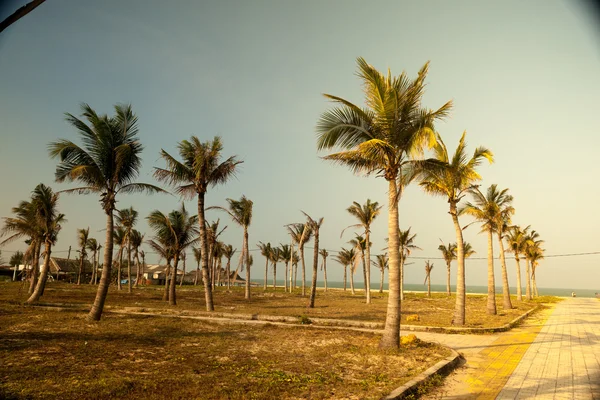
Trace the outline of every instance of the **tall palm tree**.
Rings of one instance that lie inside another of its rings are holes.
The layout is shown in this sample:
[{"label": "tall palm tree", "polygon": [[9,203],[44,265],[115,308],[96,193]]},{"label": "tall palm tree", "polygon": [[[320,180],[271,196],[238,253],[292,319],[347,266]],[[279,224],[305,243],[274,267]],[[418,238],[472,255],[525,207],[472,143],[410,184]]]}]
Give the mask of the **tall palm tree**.
[{"label": "tall palm tree", "polygon": [[[212,208],[219,209],[228,213],[234,222],[243,228],[242,259],[242,270],[245,263],[246,269],[245,300],[251,300],[250,278],[249,247],[249,240],[248,229],[252,221],[253,209],[253,202],[243,195],[239,200],[227,199],[229,210],[222,207],[209,207]],[[236,274],[234,279],[237,279],[237,272]]]},{"label": "tall palm tree", "polygon": [[426,276],[424,284],[428,283],[427,284],[428,290],[428,297],[431,297],[431,279],[430,275],[434,265],[428,260],[427,262],[426,260],[425,268]]},{"label": "tall palm tree", "polygon": [[24,259],[29,261],[31,268],[30,272],[31,274],[30,279],[29,294],[32,294],[37,283],[39,267],[39,258],[41,250],[41,245],[43,241],[42,232],[37,222],[37,217],[35,208],[31,201],[21,201],[18,206],[12,208],[12,213],[16,215],[13,217],[4,217],[4,224],[0,236],[9,236],[1,242],[0,245],[6,244],[21,238],[27,238],[26,242],[28,247],[24,255]]},{"label": "tall palm tree", "polygon": [[227,261],[226,267],[227,285],[227,289],[229,290],[230,289],[231,281],[231,260],[237,249],[234,249],[232,245],[228,244],[230,245],[225,245],[223,248],[223,255],[226,257]]},{"label": "tall palm tree", "polygon": [[293,287],[290,283],[290,293],[292,293],[293,289],[298,287],[297,286],[297,280],[298,264],[300,261],[300,257],[297,250],[293,250],[291,258],[290,279],[291,282],[292,278],[292,268],[293,270]]},{"label": "tall palm tree", "polygon": [[271,250],[270,259],[272,264],[273,270],[273,287],[274,291],[276,289],[277,271],[277,264],[281,259],[280,249],[276,247],[272,247]]},{"label": "tall palm tree", "polygon": [[329,252],[325,249],[321,249],[318,253],[322,256],[323,260],[321,268],[324,272],[324,291],[327,292],[327,267],[326,263]]},{"label": "tall palm tree", "polygon": [[131,255],[132,251],[131,240],[131,233],[134,227],[137,222],[138,216],[138,212],[132,207],[120,210],[118,210],[117,215],[117,223],[124,228],[125,236],[124,240],[126,244],[127,250],[127,258],[128,280],[128,293],[132,292],[131,265]]},{"label": "tall palm tree", "polygon": [[[347,267],[350,266],[351,268],[351,275],[352,273],[352,266],[355,262],[356,254],[354,247],[349,249],[342,248],[334,258],[337,262],[341,264],[344,268],[343,282],[344,286],[343,287],[345,291],[347,288]],[[353,283],[352,286],[353,289]]]},{"label": "tall palm tree", "polygon": [[164,271],[165,275],[165,281],[162,301],[169,301],[169,282],[171,271],[171,261],[174,257],[174,252],[170,242],[170,238],[169,235],[161,234],[163,235],[156,234],[153,239],[147,241],[147,243],[159,256],[159,263],[163,258],[166,262],[166,267]]},{"label": "tall palm tree", "polygon": [[84,261],[86,260],[87,254],[86,250],[88,245],[89,235],[89,227],[86,229],[77,229],[78,239],[78,244],[80,248],[79,252],[80,254],[80,262],[77,281],[77,285],[80,285],[81,281],[81,277],[84,272]]},{"label": "tall palm tree", "polygon": [[68,123],[76,129],[83,142],[83,147],[69,140],[62,139],[49,145],[50,157],[60,159],[55,176],[57,182],[76,181],[83,183],[83,187],[67,190],[79,194],[96,193],[100,194],[102,208],[107,216],[105,249],[102,275],[94,303],[87,318],[92,321],[100,321],[110,282],[113,252],[114,212],[118,194],[145,192],[150,193],[163,192],[163,190],[153,185],[133,182],[138,176],[141,165],[140,155],[143,149],[138,137],[137,118],[130,105],[115,105],[115,116],[99,115],[87,104],[82,104],[82,115],[88,123],[70,114],[66,114]]},{"label": "tall palm tree", "polygon": [[140,231],[133,229],[130,233],[129,237],[130,241],[130,245],[131,245],[136,265],[136,272],[135,287],[137,287],[139,282],[142,278],[143,270],[140,266],[140,250],[139,250],[143,243],[145,235],[140,232]]},{"label": "tall palm tree", "polygon": [[526,238],[530,226],[523,228],[519,226],[512,226],[508,231],[506,238],[508,247],[507,251],[513,253],[516,262],[517,290],[517,300],[522,302],[522,283],[521,279],[520,256],[525,253],[527,242]]},{"label": "tall palm tree", "polygon": [[18,268],[24,261],[24,256],[23,252],[19,251],[16,251],[11,257],[9,263],[12,268],[13,266],[13,281],[17,281],[17,272]]},{"label": "tall palm tree", "polygon": [[[145,261],[145,254],[144,250],[141,250],[139,254],[142,259],[142,276],[143,276],[145,269],[146,264]],[[145,286],[146,283],[144,279],[144,281],[143,280]]]},{"label": "tall palm tree", "polygon": [[403,230],[399,229],[399,245],[400,267],[400,299],[404,301],[404,269],[406,260],[413,250],[423,250],[414,244],[417,234],[411,234],[411,226],[407,230]]},{"label": "tall palm tree", "polygon": [[527,255],[531,264],[531,277],[533,293],[534,297],[538,297],[539,295],[536,282],[536,270],[540,260],[544,258],[544,249],[541,248],[542,241],[537,241],[532,245],[528,247],[527,251]]},{"label": "tall palm tree", "polygon": [[272,248],[270,243],[267,243],[259,242],[258,245],[259,250],[261,251],[261,255],[266,258],[265,259],[265,266],[264,283],[263,290],[265,290],[266,292],[267,287],[267,283],[268,267],[271,256]]},{"label": "tall palm tree", "polygon": [[464,255],[465,259],[469,258],[474,254],[477,252],[473,249],[471,244],[465,241],[463,244],[464,246]]},{"label": "tall palm tree", "polygon": [[182,287],[185,279],[186,269],[186,264],[187,256],[184,250],[183,250],[180,256],[180,260],[181,260],[183,265],[182,272],[182,278],[181,278],[179,286]]},{"label": "tall palm tree", "polygon": [[[352,245],[356,252],[356,265],[360,262],[362,263],[363,271],[363,280],[365,284],[366,289],[366,282],[367,278],[366,273],[366,249],[371,247],[372,242],[367,245],[367,242],[364,236],[355,233],[355,238],[347,242]],[[365,289],[365,296],[367,295],[367,291]],[[354,295],[354,289],[353,292]]]},{"label": "tall palm tree", "polygon": [[422,180],[421,185],[426,193],[446,197],[449,204],[450,212],[456,233],[457,253],[457,271],[455,312],[452,321],[452,325],[461,326],[465,324],[466,289],[465,284],[464,244],[462,230],[458,218],[458,204],[465,195],[481,177],[476,169],[484,159],[493,162],[493,155],[491,151],[483,147],[477,147],[472,156],[469,160],[466,150],[466,131],[462,136],[452,158],[450,158],[446,147],[440,136],[437,134],[437,143],[434,147],[435,158],[438,162],[437,168],[431,168],[422,172]]},{"label": "tall palm tree", "polygon": [[403,167],[410,164],[412,158],[421,154],[424,146],[434,142],[434,122],[447,116],[452,105],[450,101],[435,111],[424,108],[421,103],[429,64],[423,66],[414,80],[410,80],[404,72],[396,77],[392,77],[390,70],[385,76],[361,58],[357,58],[359,76],[362,80],[365,94],[367,107],[363,108],[337,96],[324,95],[329,99],[335,102],[338,106],[322,114],[317,126],[318,139],[317,146],[319,150],[337,148],[342,150],[323,158],[347,166],[356,173],[373,174],[384,177],[388,183],[389,210],[388,225],[388,234],[390,242],[389,293],[385,327],[380,344],[381,348],[398,348],[400,344],[400,296],[398,238],[398,200],[403,189],[400,178]]},{"label": "tall palm tree", "polygon": [[35,211],[36,221],[42,235],[44,246],[44,262],[41,270],[39,279],[33,292],[26,302],[30,304],[38,301],[44,291],[50,265],[51,250],[57,239],[58,234],[61,229],[61,224],[66,222],[65,215],[58,212],[58,205],[59,195],[49,187],[43,184],[37,185],[32,194],[31,203]]},{"label": "tall palm tree", "polygon": [[383,293],[384,276],[385,268],[386,270],[389,266],[389,260],[386,253],[382,254],[380,254],[376,256],[376,266],[380,269],[381,275],[380,282],[380,286],[379,293]]},{"label": "tall palm tree", "polygon": [[[306,273],[304,253],[304,246],[312,237],[313,233],[309,224],[298,223],[294,223],[287,226],[288,232],[292,238],[293,243],[295,243],[298,247],[301,262],[302,266],[302,296],[306,296],[306,290],[305,286],[306,282]],[[293,286],[296,286],[295,281]]]},{"label": "tall palm tree", "polygon": [[156,168],[154,175],[159,181],[166,182],[172,186],[177,187],[176,191],[184,197],[190,199],[198,196],[198,220],[200,236],[200,246],[202,258],[202,266],[206,305],[207,311],[214,311],[212,288],[209,281],[208,247],[205,222],[205,196],[209,186],[214,187],[225,182],[235,175],[238,165],[243,161],[238,161],[234,155],[221,162],[223,146],[220,137],[216,137],[211,141],[202,143],[197,137],[193,136],[188,140],[183,140],[177,145],[182,162],[177,160],[165,151],[161,149],[161,156],[166,162],[167,168]]},{"label": "tall palm tree", "polygon": [[442,253],[442,256],[447,266],[447,295],[451,297],[451,288],[450,284],[451,270],[451,262],[456,259],[456,243],[450,243],[446,246],[442,241],[442,244],[438,246],[438,250]]},{"label": "tall palm tree", "polygon": [[[218,239],[222,233],[226,230],[227,226],[219,230],[220,218],[210,223],[206,222],[207,249],[209,253],[208,257],[209,273],[209,281],[211,285],[212,290],[214,290],[216,278],[217,278],[217,256],[219,243]],[[211,208],[209,207],[207,210]]]},{"label": "tall palm tree", "polygon": [[291,249],[289,245],[284,245],[280,243],[280,247],[278,249],[279,257],[280,255],[280,260],[284,262],[285,266],[285,277],[284,282],[285,292],[289,291],[288,290],[288,281],[289,267],[292,256],[291,251]]},{"label": "tall palm tree", "polygon": [[89,283],[91,284],[95,284],[97,275],[98,267],[98,262],[96,258],[99,252],[102,247],[99,243],[96,238],[89,238],[86,245],[87,249],[92,253],[92,276]]},{"label": "tall palm tree", "polygon": [[117,255],[117,263],[118,267],[117,274],[117,289],[120,290],[122,289],[121,280],[123,256],[124,249],[126,245],[126,233],[125,228],[118,224],[114,230],[113,237],[113,243],[118,246]]},{"label": "tall palm tree", "polygon": [[[508,215],[512,209],[510,205],[513,198],[507,194],[508,189],[499,191],[496,184],[492,184],[487,190],[485,196],[477,187],[470,190],[474,203],[468,202],[459,212],[472,216],[481,224],[481,232],[486,232],[488,239],[488,292],[487,313],[496,316],[495,283],[493,259],[493,236],[494,232],[498,232],[499,226],[503,221],[502,215]],[[504,309],[508,309],[512,308],[505,265],[503,271],[503,296]]]},{"label": "tall palm tree", "polygon": [[176,305],[176,280],[178,263],[183,252],[198,240],[197,216],[190,216],[182,203],[181,208],[170,212],[168,216],[157,210],[152,211],[147,218],[149,226],[155,233],[155,237],[161,241],[168,244],[173,253],[173,272],[171,276],[169,300],[169,305]]},{"label": "tall palm tree", "polygon": [[325,218],[314,219],[307,214],[308,213],[302,212],[307,218],[307,225],[312,233],[314,238],[313,259],[313,272],[311,286],[311,292],[309,302],[309,308],[314,308],[315,301],[316,295],[317,279],[318,269],[319,247],[319,232]]},{"label": "tall palm tree", "polygon": [[526,273],[527,277],[526,290],[526,300],[532,300],[532,283],[534,271],[533,270],[534,259],[536,259],[539,255],[544,253],[540,246],[545,242],[539,238],[540,236],[538,232],[534,230],[526,234],[525,241],[525,250],[524,254],[526,258],[526,266],[527,264]]},{"label": "tall palm tree", "polygon": [[[376,217],[380,214],[382,208],[378,202],[372,202],[369,198],[363,206],[354,200],[353,204],[346,210],[360,222],[345,229],[361,227],[364,228],[365,243],[370,243],[370,239],[371,225]],[[364,275],[366,295],[366,303],[371,304],[370,287],[370,267],[371,263],[370,256],[370,246],[366,246],[366,270],[364,271]]]},{"label": "tall palm tree", "polygon": [[201,253],[201,249],[199,248],[193,248],[193,250],[194,258],[197,264],[196,273],[194,281],[194,285],[196,286],[197,285],[200,268],[202,258]]},{"label": "tall palm tree", "polygon": [[499,243],[499,252],[500,256],[503,290],[503,309],[513,309],[510,297],[507,268],[506,264],[504,243],[504,239],[508,233],[511,225],[511,217],[515,210],[510,204],[502,208],[499,215],[496,231]]}]

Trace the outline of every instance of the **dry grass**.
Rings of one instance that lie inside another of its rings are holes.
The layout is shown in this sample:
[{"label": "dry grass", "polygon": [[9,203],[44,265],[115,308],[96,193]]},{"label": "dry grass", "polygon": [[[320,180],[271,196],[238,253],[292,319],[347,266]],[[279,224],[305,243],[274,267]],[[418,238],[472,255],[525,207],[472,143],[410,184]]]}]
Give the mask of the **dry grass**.
[{"label": "dry grass", "polygon": [[[217,288],[214,294],[215,311],[220,312],[296,316],[328,318],[383,322],[386,314],[387,294],[372,292],[372,305],[365,304],[363,291],[358,291],[354,296],[348,291],[336,290],[318,291],[315,309],[308,308],[308,297],[301,296],[297,290],[294,294],[284,293],[283,289],[269,289],[265,292],[262,288],[252,288],[252,301],[245,301],[242,288],[234,288],[228,293],[225,288]],[[430,299],[424,294],[416,294],[408,293],[402,304],[402,323],[407,325],[406,316],[417,314],[420,321],[410,321],[410,325],[439,326],[451,326],[455,303],[455,297],[448,297],[442,293],[434,293]],[[487,315],[486,310],[487,296],[467,296],[466,312],[467,318],[467,327],[490,328],[504,325],[541,302],[550,302],[557,298],[546,296],[530,302],[517,302],[513,295],[513,309],[507,310],[502,309],[502,299],[500,294],[497,298],[498,315]],[[119,292],[111,287],[107,302],[107,306],[130,306],[157,309],[167,309],[174,308],[162,301],[162,288],[149,286],[137,289],[131,295],[125,290]],[[96,288],[89,285],[76,286],[72,284],[50,283],[42,299],[46,302],[92,304]],[[202,287],[185,286],[181,289],[177,287],[178,310],[205,310],[204,296]],[[0,301],[13,301],[22,302],[27,298],[26,289],[21,290],[18,283],[0,283]]]},{"label": "dry grass", "polygon": [[[195,320],[112,314],[106,314],[100,323],[87,323],[83,313],[70,311],[57,312],[0,301],[0,399],[101,399],[114,398],[137,399],[224,399],[300,399],[345,398],[354,399],[379,398],[448,355],[447,350],[438,346],[420,343],[395,351],[384,352],[377,349],[379,336],[368,333],[299,327],[220,325]],[[72,295],[65,297],[66,291],[47,291],[44,297],[48,300],[75,300]],[[2,285],[2,298],[10,297]],[[74,293],[86,293],[90,290],[78,289]],[[112,302],[120,298],[111,292]],[[144,297],[153,292],[143,291]],[[90,300],[82,295],[80,300]]]}]

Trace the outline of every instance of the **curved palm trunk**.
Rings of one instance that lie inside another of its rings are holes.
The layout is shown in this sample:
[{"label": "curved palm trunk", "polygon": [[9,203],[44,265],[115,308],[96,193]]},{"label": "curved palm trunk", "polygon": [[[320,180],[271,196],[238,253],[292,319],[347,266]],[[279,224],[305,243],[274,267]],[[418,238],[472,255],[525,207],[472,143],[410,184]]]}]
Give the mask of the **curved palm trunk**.
[{"label": "curved palm trunk", "polygon": [[447,262],[447,296],[451,297],[451,287],[450,283],[451,277],[451,263],[449,262]]},{"label": "curved palm trunk", "polygon": [[503,298],[503,309],[512,309],[512,303],[510,297],[510,292],[507,271],[504,249],[503,243],[501,235],[498,235],[501,266],[502,272]]},{"label": "curved palm trunk", "polygon": [[276,289],[276,273],[277,263],[274,262],[273,265],[273,289]]},{"label": "curved palm trunk", "polygon": [[399,238],[398,234],[399,226],[398,203],[398,194],[396,182],[396,175],[393,178],[388,180],[388,204],[389,214],[388,218],[389,258],[389,271],[388,275],[389,287],[389,291],[387,308],[385,326],[379,348],[399,348],[400,344],[400,326],[401,310],[400,287],[400,269]]},{"label": "curved palm trunk", "polygon": [[171,264],[170,266],[171,261],[169,258],[167,261],[167,267],[165,271],[165,279],[163,296],[162,300],[165,301],[169,301],[169,292],[170,294],[169,287],[169,282],[171,274]]},{"label": "curved palm trunk", "polygon": [[492,230],[488,229],[487,233],[488,237],[488,247],[487,251],[488,259],[488,286],[487,309],[487,313],[491,315],[496,315],[497,313],[495,297],[495,279],[494,275],[493,254],[493,237]]},{"label": "curved palm trunk", "polygon": [[324,279],[324,290],[326,293],[328,288],[327,285],[327,274],[326,261],[326,257],[324,257],[323,261]]},{"label": "curved palm trunk", "polygon": [[169,300],[169,304],[172,305],[176,305],[176,297],[177,275],[177,270],[179,259],[179,251],[175,252],[173,269],[171,277]]},{"label": "curved palm trunk", "polygon": [[383,293],[384,274],[384,270],[382,267],[381,271],[380,284],[379,293]]},{"label": "curved palm trunk", "polygon": [[87,317],[88,321],[99,321],[101,317],[108,290],[110,282],[111,276],[113,245],[113,231],[114,227],[113,214],[113,209],[107,214],[106,235],[106,239],[104,249],[104,264],[100,281],[94,303]]},{"label": "curved palm trunk", "polygon": [[347,289],[347,267],[348,266],[344,265],[344,269],[343,282],[344,291],[348,290]]},{"label": "curved palm trunk", "polygon": [[265,256],[266,260],[265,266],[264,283],[263,290],[265,291],[267,290],[268,272],[268,267],[269,259],[266,257]]},{"label": "curved palm trunk", "polygon": [[365,279],[366,301],[367,304],[371,304],[370,281],[370,275],[371,277],[370,268],[371,264],[370,255],[370,245],[369,247],[370,239],[370,233],[368,230],[365,235],[366,245],[366,264]]},{"label": "curved palm trunk", "polygon": [[313,272],[311,286],[311,292],[309,302],[309,308],[314,308],[316,295],[317,281],[318,269],[319,247],[319,228],[315,226],[314,239],[313,262]]},{"label": "curved palm trunk", "polygon": [[245,261],[246,265],[246,271],[247,275],[246,276],[245,295],[245,299],[249,300],[251,299],[250,280],[251,268],[250,263],[249,246],[248,231],[248,227],[244,225],[244,248],[246,259]]},{"label": "curved palm trunk", "polygon": [[128,238],[127,253],[127,260],[128,280],[128,293],[132,292],[131,267],[131,246],[130,241]]},{"label": "curved palm trunk", "polygon": [[34,291],[31,295],[26,302],[29,304],[37,302],[43,293],[46,282],[48,275],[49,267],[50,263],[51,247],[51,243],[47,240],[45,243],[45,253],[44,262],[42,268],[41,273]]},{"label": "curved palm trunk", "polygon": [[214,311],[212,291],[209,280],[208,261],[207,235],[205,223],[205,193],[201,192],[198,195],[198,217],[200,236],[201,257],[202,265],[202,272],[204,287],[206,307],[207,311]]},{"label": "curved palm trunk", "polygon": [[466,290],[465,283],[464,245],[463,237],[457,214],[457,208],[455,203],[450,203],[450,212],[455,229],[457,244],[457,270],[456,293],[456,299],[454,316],[452,321],[452,325],[459,326],[463,326],[465,322]]},{"label": "curved palm trunk", "polygon": [[532,300],[531,287],[531,276],[530,263],[528,259],[526,259],[526,299],[528,300]]},{"label": "curved palm trunk", "polygon": [[92,274],[89,284],[91,284],[94,282],[96,273],[96,251],[93,251],[92,256]]},{"label": "curved palm trunk", "polygon": [[35,243],[33,249],[32,256],[31,269],[32,267],[31,273],[31,277],[29,289],[27,294],[33,294],[34,290],[37,285],[39,274],[39,259],[41,251],[41,242],[39,243]]},{"label": "curved palm trunk", "polygon": [[517,299],[518,301],[522,301],[522,288],[520,262],[519,257],[515,256],[516,265],[517,285]]},{"label": "curved palm trunk", "polygon": [[306,296],[306,276],[305,263],[304,250],[304,246],[303,244],[300,248],[301,259],[302,267],[302,296]]}]

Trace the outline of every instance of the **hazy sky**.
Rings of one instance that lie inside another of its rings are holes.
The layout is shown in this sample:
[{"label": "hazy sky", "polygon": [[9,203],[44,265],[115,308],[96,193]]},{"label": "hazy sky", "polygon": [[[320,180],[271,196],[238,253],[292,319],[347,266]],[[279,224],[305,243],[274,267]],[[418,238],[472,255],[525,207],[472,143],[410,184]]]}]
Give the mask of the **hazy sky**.
[{"label": "hazy sky", "polygon": [[[449,120],[436,126],[451,150],[466,129],[470,152],[479,144],[491,148],[497,162],[481,167],[484,188],[493,183],[509,188],[517,211],[513,222],[534,227],[545,241],[546,255],[600,251],[598,239],[600,189],[595,180],[598,171],[600,83],[600,37],[597,23],[577,1],[448,1],[236,1],[86,1],[49,0],[0,35],[0,216],[4,216],[41,181],[58,190],[74,186],[54,183],[55,161],[47,156],[47,143],[60,138],[76,139],[75,130],[64,121],[64,112],[79,113],[79,102],[87,102],[100,113],[112,113],[113,103],[130,102],[139,117],[140,138],[145,147],[140,181],[153,183],[152,166],[165,166],[158,156],[161,147],[174,154],[177,142],[195,135],[205,140],[222,135],[226,156],[237,154],[244,162],[237,179],[207,194],[207,205],[225,205],[224,198],[245,195],[254,201],[254,217],[250,232],[251,250],[257,242],[290,243],[283,225],[304,220],[300,210],[324,219],[320,246],[337,251],[353,235],[349,231],[340,239],[341,229],[355,222],[345,210],[354,200],[362,203],[369,198],[387,206],[387,185],[384,179],[357,177],[344,168],[320,160],[315,143],[315,125],[321,113],[331,106],[320,94],[330,92],[362,105],[363,98],[354,60],[360,55],[380,70],[391,68],[393,75],[406,70],[412,77],[428,59],[431,63],[424,105],[434,109],[452,98],[455,107]],[[445,199],[428,197],[415,185],[408,189],[400,205],[400,225],[417,233],[418,257],[439,257],[439,240],[456,241]],[[599,255],[547,258],[539,266],[538,287],[600,288]],[[103,241],[105,221],[97,196],[64,195],[60,204],[69,221],[62,229],[54,253],[65,257],[69,245],[76,246],[76,229],[90,226],[92,235]],[[143,218],[154,208],[167,212],[177,207],[178,198],[169,195],[141,196],[121,196],[118,207],[134,206]],[[467,285],[486,285],[486,260],[467,261]],[[219,218],[229,226],[222,238],[240,249],[243,232],[223,214],[211,210],[209,219]],[[373,226],[373,253],[381,252],[387,232],[386,207]],[[480,257],[486,257],[486,238],[475,225],[464,231]],[[424,282],[424,260],[416,259],[406,270],[407,283]],[[444,261],[435,259],[431,283],[445,283]],[[264,260],[256,251],[252,279],[263,277]],[[341,267],[329,261],[329,280],[341,280]],[[15,243],[2,248],[5,260],[24,244]],[[24,2],[19,1],[0,11],[1,19]],[[515,284],[515,263],[508,258],[510,283]],[[137,227],[151,236],[144,218]],[[500,268],[496,261],[496,282],[500,285]]]}]

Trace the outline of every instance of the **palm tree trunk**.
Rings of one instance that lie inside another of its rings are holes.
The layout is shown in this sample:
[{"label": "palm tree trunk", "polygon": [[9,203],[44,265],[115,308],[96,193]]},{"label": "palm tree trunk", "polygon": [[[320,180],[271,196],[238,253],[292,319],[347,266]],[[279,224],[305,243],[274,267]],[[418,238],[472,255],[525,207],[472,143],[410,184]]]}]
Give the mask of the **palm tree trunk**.
[{"label": "palm tree trunk", "polygon": [[536,268],[532,263],[532,280],[533,296],[535,297],[539,297],[536,280]]},{"label": "palm tree trunk", "polygon": [[197,265],[196,273],[194,281],[194,286],[197,286],[198,280],[200,269],[200,262],[198,262]]},{"label": "palm tree trunk", "polygon": [[268,266],[269,260],[266,256],[265,272],[264,277],[264,283],[263,290],[265,290],[265,292],[267,288],[268,272]]},{"label": "palm tree trunk", "polygon": [[135,251],[135,257],[134,255],[136,266],[136,278],[134,286],[136,289],[138,286],[138,284],[141,278],[141,272],[139,259],[139,255],[138,248],[136,248]]},{"label": "palm tree trunk", "polygon": [[528,259],[526,259],[526,299],[530,301],[531,299],[532,301],[531,286],[531,276],[530,263]]},{"label": "palm tree trunk", "polygon": [[[370,270],[371,263],[370,256],[370,233],[368,230],[365,235],[366,245],[366,263],[365,280],[366,300],[366,304],[371,304],[370,281],[370,275],[371,277]],[[364,264],[364,259],[363,262]]]},{"label": "palm tree trunk", "polygon": [[389,214],[388,218],[389,258],[389,271],[388,275],[389,287],[389,291],[385,325],[379,348],[399,348],[400,344],[400,326],[401,310],[400,287],[400,267],[399,238],[398,234],[399,228],[398,202],[399,196],[398,189],[396,184],[397,172],[388,182],[389,187],[388,192],[388,204]]},{"label": "palm tree trunk", "polygon": [[184,278],[185,278],[186,268],[186,260],[184,257],[183,262],[183,273],[180,283],[180,288],[183,284]]},{"label": "palm tree trunk", "polygon": [[[128,293],[132,292],[131,267],[131,245],[129,237],[127,241],[128,242],[127,247],[127,257],[128,277]],[[130,233],[129,231],[128,236]]]},{"label": "palm tree trunk", "polygon": [[503,307],[505,310],[513,308],[512,303],[510,297],[510,292],[507,271],[504,249],[503,243],[501,235],[498,235],[499,243],[499,247],[502,275],[503,297]]},{"label": "palm tree trunk", "polygon": [[285,264],[285,271],[284,288],[284,292],[288,293],[288,267],[289,261],[286,260],[284,266]]},{"label": "palm tree trunk", "polygon": [[518,256],[515,256],[516,265],[517,271],[516,269],[517,275],[517,299],[518,301],[522,301],[522,287],[521,276],[520,261]]},{"label": "palm tree trunk", "polygon": [[324,279],[324,291],[327,292],[327,274],[326,261],[326,257],[324,257],[323,261]]},{"label": "palm tree trunk", "polygon": [[451,288],[450,284],[451,276],[451,263],[449,262],[447,262],[447,296],[450,297],[451,295]]},{"label": "palm tree trunk", "polygon": [[79,284],[80,286],[83,267],[84,255],[83,257],[84,251],[83,247],[80,254],[80,260],[78,273],[77,284],[78,286]]},{"label": "palm tree trunk", "polygon": [[214,311],[212,289],[210,285],[208,267],[208,256],[207,235],[205,223],[205,193],[201,192],[198,195],[198,219],[200,235],[201,258],[202,264],[202,271],[204,287],[206,307],[207,311]]},{"label": "palm tree trunk", "polygon": [[246,259],[245,261],[246,265],[246,270],[247,274],[246,276],[245,295],[245,299],[250,300],[251,298],[250,282],[251,276],[250,278],[251,270],[250,261],[249,248],[248,227],[244,225],[244,248]]},{"label": "palm tree trunk", "polygon": [[354,279],[353,278],[354,273],[354,269],[352,265],[350,267],[350,283],[351,291],[352,295],[355,295]]},{"label": "palm tree trunk", "polygon": [[108,290],[110,282],[111,276],[113,245],[113,231],[114,227],[113,216],[113,210],[111,209],[107,214],[106,233],[106,237],[104,249],[104,264],[100,281],[94,303],[87,317],[88,321],[99,321],[101,317]]},{"label": "palm tree trunk", "polygon": [[277,263],[274,262],[273,265],[273,289],[276,289],[276,271]]},{"label": "palm tree trunk", "polygon": [[42,267],[41,273],[34,291],[25,303],[31,304],[37,302],[43,293],[47,278],[49,269],[51,252],[51,243],[48,239],[45,242],[45,252],[44,263]]},{"label": "palm tree trunk", "polygon": [[428,296],[430,299],[431,295],[431,284],[430,273],[428,273],[427,276],[428,292]]},{"label": "palm tree trunk", "polygon": [[169,292],[170,294],[169,287],[169,281],[171,274],[171,270],[170,259],[168,259],[167,262],[167,266],[165,270],[165,279],[163,296],[162,300],[165,301],[169,301]]},{"label": "palm tree trunk", "polygon": [[293,267],[294,267],[294,289],[298,287],[297,284],[298,267],[298,266],[297,262]]},{"label": "palm tree trunk", "polygon": [[41,251],[41,242],[39,243],[35,243],[33,249],[32,256],[31,269],[31,277],[29,289],[28,294],[32,295],[37,284],[39,273],[39,259]]},{"label": "palm tree trunk", "polygon": [[380,283],[379,293],[383,293],[384,274],[384,268],[381,268],[381,272]]},{"label": "palm tree trunk", "polygon": [[118,262],[117,281],[117,287],[119,291],[122,290],[121,278],[122,270],[122,257],[123,247],[121,246],[118,252]]},{"label": "palm tree trunk", "polygon": [[[400,251],[399,254],[400,274],[400,281],[399,285],[400,289],[400,299],[402,302],[405,298],[404,287],[404,256]],[[388,281],[389,279],[389,273],[388,275]]]},{"label": "palm tree trunk", "polygon": [[313,262],[313,272],[311,286],[311,292],[309,302],[309,308],[314,308],[315,304],[316,293],[317,283],[318,267],[319,249],[319,227],[315,225],[314,234],[314,239]]},{"label": "palm tree trunk", "polygon": [[495,297],[495,279],[494,275],[493,254],[493,234],[491,229],[487,229],[488,241],[488,247],[487,251],[488,265],[488,286],[487,309],[487,313],[491,315],[496,315],[497,313]]},{"label": "palm tree trunk", "polygon": [[305,285],[306,281],[305,260],[304,253],[304,245],[300,246],[300,251],[302,267],[302,296],[306,296],[306,289]]},{"label": "palm tree trunk", "polygon": [[176,305],[176,297],[177,275],[177,270],[179,259],[179,252],[175,252],[173,269],[171,277],[171,282],[169,287],[170,291],[169,298],[169,304],[172,305]]},{"label": "palm tree trunk", "polygon": [[457,242],[457,270],[456,293],[456,299],[454,316],[452,321],[452,325],[459,326],[463,326],[465,323],[466,291],[465,282],[464,246],[462,231],[458,220],[456,203],[450,202],[450,213],[454,224]]},{"label": "palm tree trunk", "polygon": [[[221,286],[222,278],[222,259],[220,256],[218,259],[218,264],[217,269],[218,267],[217,284],[219,286]],[[184,262],[185,264],[185,261]],[[184,270],[185,272],[185,269]]]},{"label": "palm tree trunk", "polygon": [[347,267],[348,266],[344,265],[344,269],[343,282],[344,291],[348,290],[347,289]]},{"label": "palm tree trunk", "polygon": [[227,280],[227,289],[230,290],[230,283],[231,271],[230,273],[231,258],[228,258],[226,266]]},{"label": "palm tree trunk", "polygon": [[92,262],[92,275],[89,284],[91,284],[94,282],[96,271],[96,251],[93,251],[92,256],[93,257]]}]

